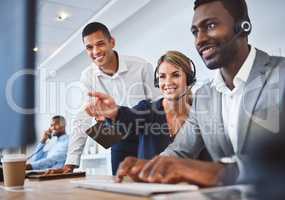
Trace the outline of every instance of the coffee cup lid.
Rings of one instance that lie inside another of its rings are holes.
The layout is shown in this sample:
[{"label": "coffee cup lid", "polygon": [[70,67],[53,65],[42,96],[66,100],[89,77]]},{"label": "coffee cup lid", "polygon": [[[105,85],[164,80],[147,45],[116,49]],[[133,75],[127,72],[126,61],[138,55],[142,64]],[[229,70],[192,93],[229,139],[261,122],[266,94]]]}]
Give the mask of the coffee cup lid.
[{"label": "coffee cup lid", "polygon": [[24,154],[6,154],[6,156],[5,154],[1,160],[2,163],[7,162],[15,162],[22,161],[26,161],[26,155]]}]

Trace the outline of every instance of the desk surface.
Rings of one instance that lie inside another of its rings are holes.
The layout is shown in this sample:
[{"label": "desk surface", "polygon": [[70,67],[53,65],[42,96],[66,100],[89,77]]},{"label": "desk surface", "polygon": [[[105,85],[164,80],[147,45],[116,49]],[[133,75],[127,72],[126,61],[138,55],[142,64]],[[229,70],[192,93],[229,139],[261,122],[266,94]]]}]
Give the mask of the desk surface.
[{"label": "desk surface", "polygon": [[[89,176],[91,177],[77,178],[62,179],[43,181],[33,181],[25,180],[25,188],[22,190],[8,191],[3,188],[3,184],[0,183],[0,200],[57,200],[57,199],[64,200],[88,200],[90,199],[107,200],[105,199],[114,200],[122,199],[127,200],[147,200],[151,198],[115,193],[98,191],[94,190],[79,188],[76,187],[69,181],[74,180],[82,180],[98,178],[102,181],[102,179],[109,180],[113,178],[110,176]],[[214,200],[218,199],[223,200],[233,199],[240,200],[255,200],[252,190],[250,186],[242,185],[235,185],[237,186],[220,187],[200,190],[196,192],[186,193],[181,193],[165,195],[158,195],[153,196],[153,200],[167,200],[171,199],[188,200],[189,198],[197,200]]]},{"label": "desk surface", "polygon": [[[108,199],[112,200],[112,199],[116,200],[121,199],[128,200],[132,199],[133,200],[145,200],[150,198],[135,196],[120,194],[116,193],[104,192],[79,188],[74,187],[70,182],[70,180],[75,180],[90,179],[95,177],[88,177],[84,178],[62,179],[55,180],[43,181],[33,181],[25,180],[25,187],[23,190],[15,191],[8,191],[0,187],[0,199],[11,200],[39,200],[37,199],[46,200],[52,200],[63,199],[61,200],[78,199],[82,200],[89,199]],[[100,176],[100,178],[109,179],[113,178],[109,176]]]}]

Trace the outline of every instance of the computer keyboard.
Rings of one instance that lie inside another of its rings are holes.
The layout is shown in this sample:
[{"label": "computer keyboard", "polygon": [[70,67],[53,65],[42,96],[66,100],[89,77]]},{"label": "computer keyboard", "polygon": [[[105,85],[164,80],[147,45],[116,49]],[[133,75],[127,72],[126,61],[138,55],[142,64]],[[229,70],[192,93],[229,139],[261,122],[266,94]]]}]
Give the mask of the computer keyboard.
[{"label": "computer keyboard", "polygon": [[199,190],[198,186],[194,185],[184,184],[163,184],[143,183],[129,182],[117,183],[112,180],[81,180],[77,181],[70,181],[77,187],[105,191],[120,193],[130,194],[144,196],[148,196],[154,194],[166,193],[177,192],[186,191],[190,191]]}]

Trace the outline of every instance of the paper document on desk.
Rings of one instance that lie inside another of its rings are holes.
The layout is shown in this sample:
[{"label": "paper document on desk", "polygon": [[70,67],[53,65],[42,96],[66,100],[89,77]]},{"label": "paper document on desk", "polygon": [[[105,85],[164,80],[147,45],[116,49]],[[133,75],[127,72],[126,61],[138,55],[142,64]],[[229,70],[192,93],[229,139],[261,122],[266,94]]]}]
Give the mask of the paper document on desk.
[{"label": "paper document on desk", "polygon": [[79,181],[71,181],[71,183],[75,185],[77,187],[99,190],[112,192],[130,194],[144,196],[149,196],[153,194],[170,193],[174,192],[189,191],[194,191],[199,189],[196,185],[180,184],[163,184],[141,183],[128,182],[118,183],[113,182],[115,181],[109,180],[81,180]]}]

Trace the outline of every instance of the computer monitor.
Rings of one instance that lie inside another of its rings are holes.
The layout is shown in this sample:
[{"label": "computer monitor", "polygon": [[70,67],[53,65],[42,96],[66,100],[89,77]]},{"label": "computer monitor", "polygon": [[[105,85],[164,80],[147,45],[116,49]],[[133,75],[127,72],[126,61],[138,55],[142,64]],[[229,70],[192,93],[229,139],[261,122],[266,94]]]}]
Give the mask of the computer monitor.
[{"label": "computer monitor", "polygon": [[35,139],[34,112],[34,80],[35,78],[33,74],[35,63],[34,53],[33,50],[35,42],[36,0],[0,0],[0,23],[1,27],[0,32],[0,67],[1,71],[0,76],[0,131],[0,150],[18,148],[33,143]]}]

